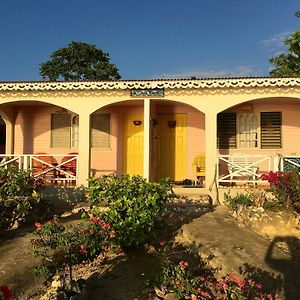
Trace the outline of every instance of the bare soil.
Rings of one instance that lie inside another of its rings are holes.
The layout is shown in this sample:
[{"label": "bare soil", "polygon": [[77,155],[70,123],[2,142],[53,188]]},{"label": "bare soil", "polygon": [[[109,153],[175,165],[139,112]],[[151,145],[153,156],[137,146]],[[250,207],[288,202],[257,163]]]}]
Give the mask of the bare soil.
[{"label": "bare soil", "polygon": [[[228,214],[227,209],[223,207],[215,209],[207,203],[200,203],[187,201],[186,203],[171,203],[162,215],[156,242],[164,241],[170,245],[177,245],[177,247],[195,247],[199,250],[199,254],[208,258],[213,257],[212,263],[224,271],[241,272],[241,266],[247,267],[249,272],[262,280],[267,278],[276,289],[281,285],[284,289],[284,276],[296,269],[291,267],[291,260],[294,266],[299,266],[299,260],[282,251],[275,245],[277,253],[281,259],[279,263],[283,265],[284,273],[280,273],[275,266],[271,266],[265,260],[266,253],[262,254],[259,263],[259,268],[254,264],[258,257],[252,257],[257,245],[264,243],[264,247],[261,251],[267,252],[272,245],[272,241],[265,238],[252,231],[240,226]],[[103,262],[99,260],[94,262],[76,267],[74,277],[86,279],[91,299],[130,300],[158,299],[151,289],[146,284],[155,279],[155,275],[160,270],[160,261],[153,253],[154,249],[150,246],[130,254],[121,254]],[[45,292],[45,278],[32,277],[31,268],[38,262],[30,256],[33,225],[27,225],[20,228],[11,230],[1,233],[0,238],[0,285],[7,285],[13,291],[14,299],[39,299]],[[292,280],[295,284],[290,287],[294,290],[289,294],[283,290],[286,300],[297,299],[300,294],[297,280]],[[67,223],[80,221],[80,214],[71,214],[61,220]],[[234,239],[221,239],[220,236],[230,236]],[[248,244],[243,244],[241,240],[247,240]],[[299,271],[293,274],[299,277]]]}]

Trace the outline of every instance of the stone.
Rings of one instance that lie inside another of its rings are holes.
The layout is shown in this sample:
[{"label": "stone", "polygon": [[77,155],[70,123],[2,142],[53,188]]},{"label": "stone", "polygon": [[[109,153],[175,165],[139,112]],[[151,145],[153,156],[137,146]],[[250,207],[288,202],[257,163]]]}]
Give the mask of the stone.
[{"label": "stone", "polygon": [[57,289],[61,287],[62,287],[62,282],[59,280],[53,280],[51,283],[51,287]]}]

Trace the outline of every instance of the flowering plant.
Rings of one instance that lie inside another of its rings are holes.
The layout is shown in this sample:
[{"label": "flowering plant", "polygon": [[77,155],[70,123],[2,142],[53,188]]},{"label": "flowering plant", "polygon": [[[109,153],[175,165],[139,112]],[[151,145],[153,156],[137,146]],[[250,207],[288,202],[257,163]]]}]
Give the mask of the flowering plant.
[{"label": "flowering plant", "polygon": [[7,286],[0,286],[0,300],[9,300],[13,297],[12,296],[11,292]]},{"label": "flowering plant", "polygon": [[204,275],[195,275],[188,271],[189,265],[187,261],[183,260],[176,265],[169,265],[163,269],[162,285],[167,291],[175,293],[179,299],[204,300],[208,299],[223,300],[283,300],[279,296],[264,292],[261,284],[257,283],[251,279],[246,280],[238,278],[233,274],[228,274],[220,280],[216,279],[209,270],[202,270]]},{"label": "flowering plant", "polygon": [[106,223],[100,219],[91,215],[87,223],[66,227],[61,225],[56,219],[43,224],[36,222],[35,225],[36,229],[34,233],[38,237],[31,241],[33,248],[33,255],[36,257],[42,257],[42,264],[34,268],[34,273],[39,274],[43,273],[49,276],[54,274],[56,271],[61,272],[64,283],[66,274],[72,283],[72,266],[82,262],[94,260],[98,255],[103,254],[105,255],[112,245],[116,235],[110,224]]},{"label": "flowering plant", "polygon": [[275,172],[271,171],[268,173],[262,174],[261,179],[269,182],[277,199],[277,200],[282,207],[292,207],[295,211],[300,212],[300,176],[296,170],[292,170],[285,172]]},{"label": "flowering plant", "polygon": [[279,300],[283,298],[275,296],[270,293],[266,293],[262,292],[262,285],[258,283],[251,279],[245,280],[238,278],[233,274],[228,274],[219,281],[215,287],[215,291],[216,295],[215,299],[220,300],[245,300],[249,299],[262,300],[268,299],[273,300]]}]

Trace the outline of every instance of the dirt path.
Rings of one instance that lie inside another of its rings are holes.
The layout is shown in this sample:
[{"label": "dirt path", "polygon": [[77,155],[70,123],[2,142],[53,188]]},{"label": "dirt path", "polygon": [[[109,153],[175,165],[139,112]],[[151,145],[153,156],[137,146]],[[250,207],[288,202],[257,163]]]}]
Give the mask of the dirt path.
[{"label": "dirt path", "polygon": [[[287,300],[300,299],[299,282],[300,274],[299,259],[297,250],[300,242],[290,237],[280,237],[282,242],[292,241],[294,247],[289,253],[281,251],[276,247],[276,241],[271,242],[248,229],[237,225],[235,221],[229,217],[226,207],[218,207],[209,213],[207,205],[195,204],[193,205],[174,205],[168,208],[168,212],[165,217],[170,226],[165,228],[164,238],[187,245],[193,245],[198,248],[201,256],[210,258],[213,266],[221,268],[220,274],[231,273],[240,273],[242,268],[244,276],[262,281],[275,289],[282,283],[285,290]],[[153,295],[149,295],[145,285],[144,277],[146,273],[155,273],[158,265],[154,258],[139,254],[136,254],[121,258],[113,262],[107,262],[100,271],[88,276],[87,280],[91,295],[90,299],[131,300],[136,299],[153,299]],[[35,262],[30,255],[30,240],[32,236],[30,232],[31,228],[7,232],[0,239],[0,284],[5,284],[12,288],[18,299],[34,299],[33,294],[41,288],[41,281],[37,281],[32,277],[30,269]],[[283,278],[276,278],[279,273]]]}]

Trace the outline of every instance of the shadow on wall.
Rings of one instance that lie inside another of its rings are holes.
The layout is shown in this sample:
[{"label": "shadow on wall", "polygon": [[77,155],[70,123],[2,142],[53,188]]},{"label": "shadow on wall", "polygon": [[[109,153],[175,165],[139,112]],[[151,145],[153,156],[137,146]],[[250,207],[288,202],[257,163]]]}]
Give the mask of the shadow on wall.
[{"label": "shadow on wall", "polygon": [[71,209],[79,203],[87,201],[86,200],[86,189],[84,186],[76,187],[50,186],[46,186],[42,191],[42,198],[46,200],[51,205],[52,205],[54,210],[57,211],[65,211]]}]

